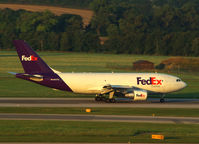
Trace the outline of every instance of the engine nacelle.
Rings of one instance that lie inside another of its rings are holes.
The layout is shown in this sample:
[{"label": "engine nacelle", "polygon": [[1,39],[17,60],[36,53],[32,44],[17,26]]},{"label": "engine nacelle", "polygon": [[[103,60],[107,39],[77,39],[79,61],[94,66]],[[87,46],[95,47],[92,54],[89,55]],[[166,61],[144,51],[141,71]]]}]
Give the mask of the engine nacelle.
[{"label": "engine nacelle", "polygon": [[134,101],[139,100],[146,100],[147,98],[147,91],[145,90],[138,89],[140,90],[134,90]]},{"label": "engine nacelle", "polygon": [[124,95],[126,96],[124,97],[129,97],[130,98],[134,97],[134,93],[128,93]]},{"label": "engine nacelle", "polygon": [[147,98],[147,91],[145,90],[137,89],[132,92],[134,93],[128,93],[124,95],[126,97],[133,98],[134,101],[139,100],[146,100]]}]

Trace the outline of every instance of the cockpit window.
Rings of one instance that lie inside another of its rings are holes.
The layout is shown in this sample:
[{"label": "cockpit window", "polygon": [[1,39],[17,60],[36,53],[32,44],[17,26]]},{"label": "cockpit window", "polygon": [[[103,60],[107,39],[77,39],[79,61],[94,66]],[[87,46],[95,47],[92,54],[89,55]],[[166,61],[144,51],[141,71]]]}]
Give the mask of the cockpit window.
[{"label": "cockpit window", "polygon": [[176,79],[176,82],[180,82],[182,80],[180,79]]}]

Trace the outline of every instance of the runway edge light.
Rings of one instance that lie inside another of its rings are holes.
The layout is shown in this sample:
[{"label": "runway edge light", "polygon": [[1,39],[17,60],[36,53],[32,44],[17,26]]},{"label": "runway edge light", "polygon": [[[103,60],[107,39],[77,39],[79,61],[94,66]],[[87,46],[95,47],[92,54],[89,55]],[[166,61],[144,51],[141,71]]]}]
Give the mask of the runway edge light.
[{"label": "runway edge light", "polygon": [[164,135],[152,135],[152,139],[155,139],[164,140]]}]

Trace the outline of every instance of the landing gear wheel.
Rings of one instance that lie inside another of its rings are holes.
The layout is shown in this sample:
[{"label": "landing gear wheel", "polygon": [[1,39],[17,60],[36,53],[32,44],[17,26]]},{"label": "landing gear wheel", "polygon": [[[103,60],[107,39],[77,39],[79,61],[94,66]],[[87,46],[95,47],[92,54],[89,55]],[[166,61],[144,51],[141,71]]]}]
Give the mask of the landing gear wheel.
[{"label": "landing gear wheel", "polygon": [[115,103],[116,101],[114,98],[113,99],[109,99],[110,104],[111,103]]},{"label": "landing gear wheel", "polygon": [[107,102],[106,101],[108,100],[104,97],[101,97],[101,101]]},{"label": "landing gear wheel", "polygon": [[162,97],[160,100],[160,103],[164,103],[165,101],[164,97],[163,99]]},{"label": "landing gear wheel", "polygon": [[105,101],[106,103],[110,103],[110,102],[109,98],[106,98]]},{"label": "landing gear wheel", "polygon": [[103,99],[100,97],[95,97],[95,101],[101,101]]}]

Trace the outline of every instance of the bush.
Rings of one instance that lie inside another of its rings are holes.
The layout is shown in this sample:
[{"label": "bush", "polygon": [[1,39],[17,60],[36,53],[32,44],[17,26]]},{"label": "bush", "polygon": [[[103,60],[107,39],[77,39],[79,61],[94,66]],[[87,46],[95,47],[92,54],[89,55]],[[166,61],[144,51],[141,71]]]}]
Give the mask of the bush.
[{"label": "bush", "polygon": [[162,70],[165,68],[165,64],[161,63],[159,65],[155,66],[155,69]]},{"label": "bush", "polygon": [[[185,71],[194,71],[199,70],[199,58],[193,58],[177,57],[174,57],[167,59],[163,61],[158,65],[156,67],[157,69],[161,69],[161,68],[165,69],[170,70]],[[163,67],[164,65],[164,68]]]}]

